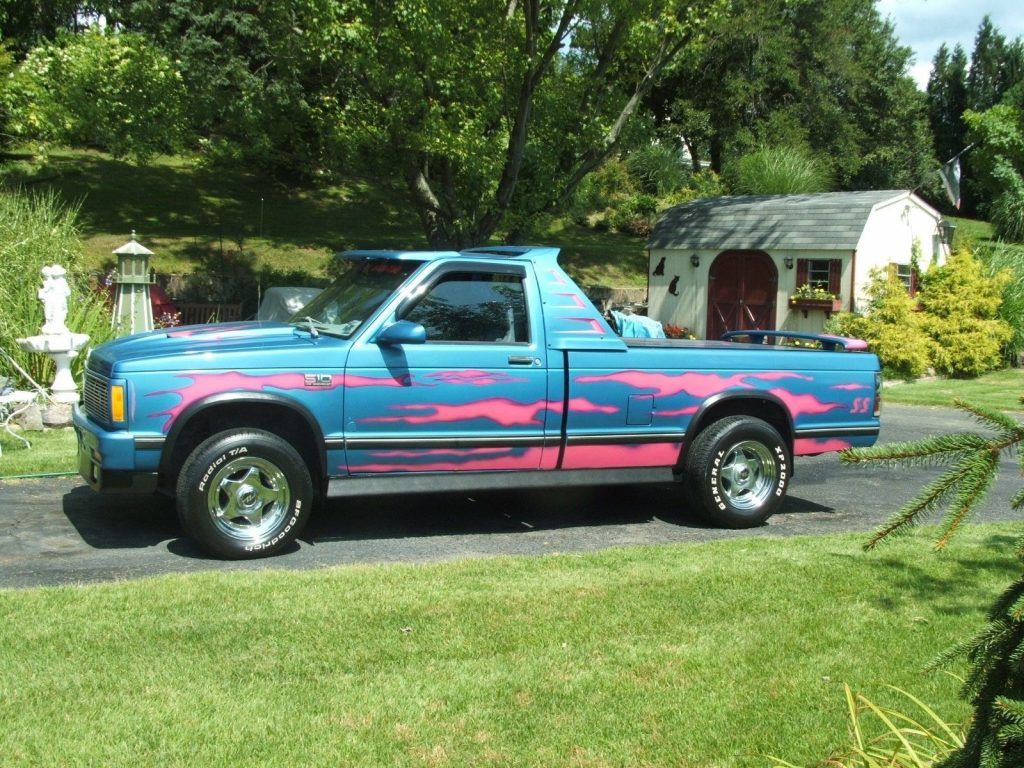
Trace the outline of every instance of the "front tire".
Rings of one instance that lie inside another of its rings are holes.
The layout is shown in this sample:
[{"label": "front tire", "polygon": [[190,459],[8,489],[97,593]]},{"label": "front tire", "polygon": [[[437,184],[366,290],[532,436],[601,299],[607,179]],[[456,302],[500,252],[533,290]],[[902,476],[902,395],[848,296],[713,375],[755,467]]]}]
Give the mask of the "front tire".
[{"label": "front tire", "polygon": [[309,472],[298,452],[288,443],[276,435],[262,430],[223,431],[206,440],[193,451],[183,465],[177,481],[177,512],[182,525],[203,549],[216,556],[231,559],[257,558],[277,554],[292,543],[302,530],[310,513],[314,493]]},{"label": "front tire", "polygon": [[763,420],[746,416],[731,416],[716,421],[700,432],[687,453],[684,479],[689,497],[704,517],[714,524],[729,528],[748,528],[760,525],[779,509],[784,499],[791,475],[791,459],[786,443],[772,426]]}]

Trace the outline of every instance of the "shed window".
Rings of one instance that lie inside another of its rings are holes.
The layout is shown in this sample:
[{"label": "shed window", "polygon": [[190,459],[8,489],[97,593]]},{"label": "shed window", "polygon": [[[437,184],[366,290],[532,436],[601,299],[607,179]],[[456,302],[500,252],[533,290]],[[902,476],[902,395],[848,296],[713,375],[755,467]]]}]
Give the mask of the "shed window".
[{"label": "shed window", "polygon": [[909,295],[914,296],[917,291],[917,273],[911,264],[903,264],[893,263],[889,265],[892,272],[905,286]]},{"label": "shed window", "polygon": [[809,285],[813,288],[820,288],[838,297],[841,291],[842,259],[798,259],[796,267],[796,286]]}]

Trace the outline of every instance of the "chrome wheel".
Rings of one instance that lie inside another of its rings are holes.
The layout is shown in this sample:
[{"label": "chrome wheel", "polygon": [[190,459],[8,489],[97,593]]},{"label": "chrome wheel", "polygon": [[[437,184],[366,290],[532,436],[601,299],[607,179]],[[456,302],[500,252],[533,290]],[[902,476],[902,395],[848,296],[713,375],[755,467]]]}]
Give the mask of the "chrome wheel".
[{"label": "chrome wheel", "polygon": [[243,456],[227,461],[210,480],[207,495],[207,507],[213,524],[221,532],[237,540],[259,540],[277,528],[289,512],[291,500],[291,490],[284,472],[272,462],[258,457]]},{"label": "chrome wheel", "polygon": [[744,441],[736,444],[727,450],[719,470],[720,486],[723,494],[731,505],[740,510],[754,509],[762,505],[773,494],[778,482],[778,465],[773,455],[767,446],[757,441]]}]

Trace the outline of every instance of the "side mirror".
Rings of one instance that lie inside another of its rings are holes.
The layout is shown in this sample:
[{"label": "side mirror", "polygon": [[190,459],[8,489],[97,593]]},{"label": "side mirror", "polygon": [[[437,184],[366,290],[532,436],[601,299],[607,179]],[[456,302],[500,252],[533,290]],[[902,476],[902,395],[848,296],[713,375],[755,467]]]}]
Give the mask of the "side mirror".
[{"label": "side mirror", "polygon": [[378,345],[389,346],[395,346],[407,344],[423,344],[426,340],[426,330],[421,324],[405,320],[400,320],[382,329],[377,335],[375,340]]}]

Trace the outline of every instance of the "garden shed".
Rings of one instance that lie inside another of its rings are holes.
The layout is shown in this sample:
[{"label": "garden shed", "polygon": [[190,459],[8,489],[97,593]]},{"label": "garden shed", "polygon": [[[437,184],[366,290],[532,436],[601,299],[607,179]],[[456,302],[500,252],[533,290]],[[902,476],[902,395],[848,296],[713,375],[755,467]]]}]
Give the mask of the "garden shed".
[{"label": "garden shed", "polygon": [[945,261],[953,228],[943,221],[941,214],[912,192],[901,189],[773,196],[740,196],[703,199],[669,208],[656,223],[649,240],[649,315],[659,321],[687,328],[699,338],[717,338],[728,330],[751,329],[820,332],[831,311],[863,309],[864,291],[874,269],[890,269],[904,281],[911,292],[916,291],[917,274]]}]

